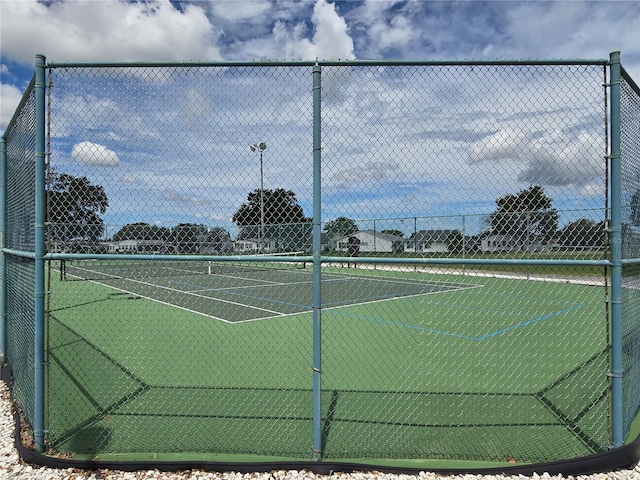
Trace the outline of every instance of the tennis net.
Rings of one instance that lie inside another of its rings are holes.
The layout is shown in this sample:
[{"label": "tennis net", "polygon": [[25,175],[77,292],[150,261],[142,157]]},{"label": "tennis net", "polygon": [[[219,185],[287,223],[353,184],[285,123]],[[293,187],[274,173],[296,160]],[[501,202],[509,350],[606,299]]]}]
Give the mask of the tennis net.
[{"label": "tennis net", "polygon": [[123,278],[141,278],[178,277],[198,275],[226,275],[276,270],[293,270],[306,268],[306,262],[303,258],[304,252],[288,252],[266,255],[249,255],[229,257],[220,257],[214,260],[186,258],[164,259],[120,259],[116,260],[86,259],[62,260],[50,263],[50,268],[52,272],[56,269],[56,262],[61,280],[85,280],[96,281]]}]

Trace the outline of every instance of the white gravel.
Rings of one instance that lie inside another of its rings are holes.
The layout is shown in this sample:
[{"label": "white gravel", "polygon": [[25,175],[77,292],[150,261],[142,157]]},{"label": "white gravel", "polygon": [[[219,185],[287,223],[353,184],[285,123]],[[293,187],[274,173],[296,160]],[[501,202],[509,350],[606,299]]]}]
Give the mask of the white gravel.
[{"label": "white gravel", "polygon": [[267,473],[253,473],[243,474],[234,472],[216,473],[195,470],[172,473],[161,472],[156,470],[129,472],[110,470],[85,471],[74,469],[52,469],[30,465],[21,461],[14,445],[14,422],[8,390],[4,382],[0,381],[0,480],[18,479],[31,480],[141,480],[154,479],[181,480],[185,479],[194,480],[220,479],[231,480],[299,480],[303,479],[314,480],[375,480],[379,479],[390,480],[473,480],[477,479],[488,480],[556,479],[593,480],[640,480],[640,463],[632,470],[623,470],[584,476],[539,475],[535,474],[531,477],[517,476],[489,475],[484,476],[471,474],[446,476],[428,472],[422,472],[418,475],[401,475],[373,472],[352,473],[348,474],[336,473],[329,475],[317,475],[308,471],[296,471],[280,470]]}]

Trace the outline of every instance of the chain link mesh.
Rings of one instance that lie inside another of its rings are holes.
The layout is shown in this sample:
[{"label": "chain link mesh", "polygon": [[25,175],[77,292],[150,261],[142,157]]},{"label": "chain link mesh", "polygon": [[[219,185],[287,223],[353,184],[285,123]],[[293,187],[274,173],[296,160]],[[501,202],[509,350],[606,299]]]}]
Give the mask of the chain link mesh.
[{"label": "chain link mesh", "polygon": [[[323,316],[323,397],[328,403],[326,458],[382,457],[451,458],[538,462],[605,450],[608,440],[608,405],[604,271],[564,266],[464,263],[473,260],[606,259],[605,208],[606,148],[600,67],[460,66],[371,67],[323,69],[323,79],[331,84],[323,99],[323,218],[338,218],[325,224],[325,232],[336,232],[328,248],[347,255],[360,255],[359,263],[336,263],[324,271],[324,305],[346,267],[358,265],[347,278],[379,277],[402,286],[403,293],[390,294],[387,285],[374,292],[368,280],[358,284],[360,301],[348,308],[328,309]],[[370,254],[457,259],[451,265],[399,266],[362,264]]]},{"label": "chain link mesh", "polygon": [[[638,259],[640,255],[640,140],[638,136],[638,125],[640,125],[640,92],[633,82],[623,76],[620,83],[621,101],[621,179],[623,206],[623,232],[622,245],[623,257],[629,259]],[[624,430],[628,430],[640,405],[640,366],[638,361],[640,353],[640,298],[638,294],[640,283],[640,272],[636,263],[623,268],[622,336],[623,334],[623,414]]]},{"label": "chain link mesh", "polygon": [[[48,402],[47,439],[51,453],[71,456],[158,453],[270,456],[309,459],[314,435],[312,372],[313,324],[312,260],[321,261],[322,337],[321,443],[323,459],[461,459],[511,463],[554,461],[610,449],[608,270],[596,261],[608,260],[608,196],[606,92],[602,65],[414,65],[355,64],[322,66],[321,136],[322,140],[321,258],[312,258],[313,122],[312,73],[310,65],[233,66],[57,66],[50,69],[50,162],[47,183],[48,302],[47,307]],[[623,84],[623,195],[626,200],[625,256],[636,257],[633,225],[637,164],[637,96]],[[637,271],[625,268],[625,429],[638,408],[637,354],[638,326],[633,324]],[[19,191],[34,188],[11,180]]]},{"label": "chain link mesh", "polygon": [[[35,110],[35,93],[32,88],[25,93],[22,108],[14,118],[13,127],[5,137],[6,153],[6,180],[5,219],[4,246],[11,249],[34,252],[35,194],[35,137],[36,133]],[[12,254],[4,253],[5,270],[2,274],[5,291],[5,304],[6,360],[12,365],[14,380],[12,394],[21,407],[27,421],[33,422],[35,385],[34,380],[34,310],[35,272],[33,259],[20,257]]]}]

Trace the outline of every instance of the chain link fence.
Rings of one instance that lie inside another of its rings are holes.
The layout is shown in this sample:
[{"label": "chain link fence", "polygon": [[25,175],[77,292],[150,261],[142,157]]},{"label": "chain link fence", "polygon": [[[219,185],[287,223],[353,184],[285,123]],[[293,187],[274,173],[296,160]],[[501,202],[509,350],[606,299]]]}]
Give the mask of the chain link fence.
[{"label": "chain link fence", "polygon": [[[610,185],[608,62],[433,63],[423,62],[314,62],[114,65],[47,65],[46,249],[44,446],[51,455],[94,458],[182,454],[257,461],[272,458],[361,462],[418,459],[448,459],[520,464],[568,459],[606,451],[615,445],[611,369],[611,307],[610,190],[622,189],[623,209],[623,430],[626,434],[639,407],[637,291],[638,90],[630,79],[622,81],[622,186]],[[5,137],[7,148],[5,249],[6,356],[17,380],[14,395],[31,423],[33,390],[33,344],[34,262],[16,251],[33,252],[34,190],[33,149],[21,145],[34,134],[17,121]]]}]

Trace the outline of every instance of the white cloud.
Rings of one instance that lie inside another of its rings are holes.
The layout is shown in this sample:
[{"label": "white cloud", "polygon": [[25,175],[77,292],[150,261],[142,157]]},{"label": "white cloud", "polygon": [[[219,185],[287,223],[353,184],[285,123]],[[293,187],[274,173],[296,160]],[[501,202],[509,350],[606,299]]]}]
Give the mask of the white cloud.
[{"label": "white cloud", "polygon": [[381,21],[375,23],[371,28],[369,34],[376,44],[382,49],[387,49],[392,47],[408,45],[418,37],[419,33],[414,30],[414,27],[408,17],[401,15],[396,15],[387,22]]},{"label": "white cloud", "polygon": [[546,132],[538,138],[534,139],[517,129],[505,128],[472,144],[469,149],[469,162],[474,163],[485,161],[515,160],[525,165],[518,175],[518,181],[553,186],[580,186],[585,194],[595,191],[590,183],[605,176],[605,167],[602,153],[603,149],[601,138],[593,134],[583,133],[572,139],[562,132]]},{"label": "white cloud", "polygon": [[347,189],[351,188],[355,185],[367,184],[369,186],[373,183],[378,183],[387,180],[397,169],[397,165],[390,162],[384,162],[370,161],[364,165],[351,167],[343,169],[330,177],[330,183],[335,183],[338,188],[343,188]]},{"label": "white cloud", "polygon": [[522,130],[514,128],[505,128],[470,145],[469,157],[471,162],[478,162],[486,160],[491,160],[513,158],[518,156],[521,148],[526,139],[526,135]]},{"label": "white cloud", "polygon": [[0,86],[0,130],[4,131],[8,125],[14,113],[16,107],[19,103],[22,97],[22,92],[17,88],[15,86],[2,83]]},{"label": "white cloud", "polygon": [[87,165],[97,166],[112,167],[121,163],[117,153],[99,144],[85,141],[77,144],[73,148],[71,154],[72,158],[79,163]]},{"label": "white cloud", "polygon": [[119,180],[123,183],[127,183],[134,184],[140,183],[140,181],[136,175],[129,174],[127,175],[122,175]]},{"label": "white cloud", "polygon": [[271,8],[271,3],[267,0],[247,0],[243,1],[224,1],[212,2],[212,8],[215,15],[226,20],[234,21],[244,19],[265,15]]},{"label": "white cloud", "polygon": [[358,11],[357,18],[354,16],[354,21],[363,23],[367,32],[368,49],[372,52],[382,51],[396,47],[406,47],[417,43],[421,33],[414,20],[419,17],[420,2],[409,2],[405,4],[397,0],[390,0],[382,2],[377,0],[367,0]]},{"label": "white cloud", "polygon": [[206,117],[212,114],[214,107],[211,97],[204,92],[191,88],[186,92],[186,96],[180,99],[181,105],[181,116],[183,126],[188,129],[193,129],[202,128],[203,125],[206,125]]},{"label": "white cloud", "polygon": [[502,55],[536,58],[607,58],[612,50],[619,50],[623,53],[622,61],[629,57],[634,60],[634,64],[629,63],[632,75],[637,79],[640,74],[638,63],[640,56],[640,2],[601,2],[559,1],[555,2],[514,2],[511,8],[505,10],[505,34],[504,43],[510,46],[502,49]]},{"label": "white cloud", "polygon": [[530,154],[524,157],[529,159],[526,169],[520,174],[519,180],[530,183],[539,183],[547,185],[562,186],[567,185],[584,186],[597,179],[602,179],[605,175],[606,169],[601,138],[591,134],[583,133],[573,140],[569,139],[560,132],[555,132],[532,143]]},{"label": "white cloud", "polygon": [[[162,199],[168,202],[186,203],[190,203],[196,205],[200,204],[201,200],[197,197],[193,196],[189,196],[185,194],[178,192],[173,189],[169,188],[164,190],[162,194]],[[200,217],[201,215],[196,212],[193,216]]]},{"label": "white cloud", "polygon": [[215,44],[219,33],[209,22],[202,7],[186,4],[182,12],[176,10],[168,0],[153,0],[144,2],[68,0],[56,1],[46,5],[33,0],[2,1],[2,49],[4,57],[26,64],[33,64],[35,52],[45,53],[48,60],[69,61],[202,60],[213,60],[222,58],[219,49]]},{"label": "white cloud", "polygon": [[308,31],[303,23],[298,23],[290,28],[285,22],[277,21],[272,32],[276,42],[282,45],[288,58],[311,59],[355,59],[353,39],[349,35],[347,24],[337,11],[335,5],[328,3],[324,0],[316,0],[311,21],[314,26],[314,33],[312,39],[304,38]]},{"label": "white cloud", "polygon": [[606,195],[606,190],[605,186],[603,182],[595,184],[589,184],[585,185],[580,189],[579,194],[584,197],[602,197]]}]

